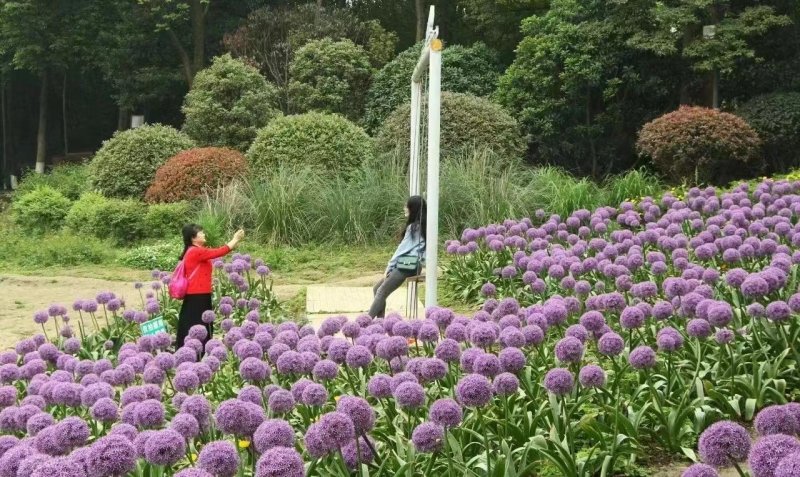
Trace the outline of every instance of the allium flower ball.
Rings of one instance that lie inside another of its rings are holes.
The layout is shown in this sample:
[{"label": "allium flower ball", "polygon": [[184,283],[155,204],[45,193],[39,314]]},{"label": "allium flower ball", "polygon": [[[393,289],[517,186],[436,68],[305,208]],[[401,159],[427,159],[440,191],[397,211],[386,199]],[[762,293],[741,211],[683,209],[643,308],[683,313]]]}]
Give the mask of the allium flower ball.
[{"label": "allium flower ball", "polygon": [[441,450],[444,440],[444,428],[438,424],[431,422],[424,422],[415,428],[412,434],[412,441],[417,451],[423,453],[432,453]]},{"label": "allium flower ball", "polygon": [[692,337],[700,339],[704,339],[708,337],[712,334],[712,330],[710,325],[708,321],[701,319],[697,318],[691,320],[687,325],[687,334]]},{"label": "allium flower ball", "polygon": [[493,385],[494,393],[498,395],[511,395],[516,393],[519,388],[519,379],[513,374],[506,372],[498,375],[494,378]]},{"label": "allium flower ball", "polygon": [[295,400],[291,392],[281,389],[271,393],[268,399],[268,408],[275,414],[284,414],[289,412],[295,407]]},{"label": "allium flower ball", "polygon": [[732,342],[734,338],[734,333],[732,330],[723,328],[718,330],[715,335],[715,340],[720,344],[728,344]]},{"label": "allium flower ball", "polygon": [[564,338],[557,343],[555,347],[555,354],[558,360],[564,363],[579,363],[583,357],[584,349],[583,343],[577,338],[569,336],[569,337]]},{"label": "allium flower ball", "polygon": [[367,392],[373,397],[379,399],[384,399],[392,396],[392,391],[391,386],[392,378],[385,374],[379,373],[374,375],[369,381],[367,385]]},{"label": "allium flower ball", "polygon": [[464,406],[471,407],[481,407],[486,405],[492,400],[492,384],[486,377],[478,374],[468,374],[460,379],[456,387],[456,397]]},{"label": "allium flower ball", "polygon": [[239,371],[242,377],[245,381],[253,383],[262,382],[267,379],[270,373],[268,365],[258,358],[248,357],[242,361],[239,367]]},{"label": "allium flower ball", "polygon": [[604,386],[606,379],[605,371],[599,366],[592,364],[583,367],[579,373],[579,381],[582,386],[586,388],[598,388]]},{"label": "allium flower ball", "polygon": [[301,398],[299,401],[308,406],[319,407],[323,406],[328,400],[328,392],[324,386],[316,383],[309,383],[302,391]]},{"label": "allium flower ball", "polygon": [[628,361],[631,366],[635,369],[649,369],[656,365],[656,354],[654,350],[648,346],[643,346],[638,347],[631,351]]},{"label": "allium flower ball", "polygon": [[731,421],[721,421],[711,425],[701,434],[698,444],[698,451],[703,462],[718,467],[726,467],[745,460],[750,450],[751,443],[749,433],[740,425]]},{"label": "allium flower ball", "polygon": [[287,421],[280,419],[270,419],[263,422],[256,431],[253,437],[253,443],[257,452],[262,455],[268,450],[274,447],[294,447],[295,434],[292,427]]},{"label": "allium flower ball", "polygon": [[620,318],[620,324],[623,329],[634,329],[639,328],[643,326],[645,317],[643,312],[637,307],[626,307],[622,312]]},{"label": "allium flower ball", "polygon": [[776,469],[783,458],[793,453],[800,451],[800,441],[793,437],[780,434],[775,434],[759,438],[751,447],[748,457],[748,463],[753,477],[782,477],[775,474]]},{"label": "allium flower ball", "polygon": [[170,428],[181,434],[186,440],[190,440],[196,437],[200,434],[200,426],[196,418],[192,415],[188,413],[177,413],[170,422]]},{"label": "allium flower ball", "polygon": [[408,381],[400,384],[393,390],[393,396],[397,402],[398,406],[404,409],[412,409],[420,407],[425,403],[425,391],[423,387],[416,382]]},{"label": "allium flower ball", "polygon": [[135,448],[130,440],[121,435],[107,435],[94,443],[87,454],[88,456],[87,469],[91,475],[106,476],[121,476],[126,475],[134,470],[136,466],[137,454]]},{"label": "allium flower ball", "polygon": [[761,410],[756,417],[754,422],[756,430],[760,435],[781,434],[793,435],[798,433],[800,430],[795,416],[788,407],[779,405],[772,405]]},{"label": "allium flower ball", "polygon": [[774,472],[774,476],[789,477],[800,477],[800,451],[789,454],[781,459]]},{"label": "allium flower ball", "polygon": [[301,456],[294,449],[285,447],[274,447],[263,454],[257,463],[256,468],[255,477],[305,477],[305,467]]},{"label": "allium flower ball", "polygon": [[154,432],[146,441],[144,448],[144,456],[147,461],[156,465],[170,466],[174,464],[184,457],[186,446],[184,438],[178,432],[168,429]]},{"label": "allium flower ball", "polygon": [[708,465],[700,463],[697,463],[687,468],[681,475],[681,477],[718,477],[717,471],[712,467]]},{"label": "allium flower ball", "polygon": [[486,297],[491,297],[496,295],[497,291],[496,286],[491,283],[486,283],[482,286],[481,290],[481,294]]},{"label": "allium flower ball", "polygon": [[572,373],[568,370],[564,368],[553,368],[545,375],[544,382],[544,386],[549,392],[558,396],[569,394],[574,389],[574,378]]},{"label": "allium flower ball", "polygon": [[198,467],[199,467],[218,477],[233,477],[237,473],[240,461],[238,452],[234,445],[227,441],[216,441],[204,445],[199,454],[198,459]]},{"label": "allium flower ball", "polygon": [[608,332],[603,334],[598,341],[598,351],[603,355],[612,357],[617,356],[624,350],[625,342],[621,336],[613,332]]},{"label": "allium flower ball", "polygon": [[356,437],[354,424],[349,416],[341,412],[336,411],[327,413],[322,416],[318,422],[321,434],[324,439],[336,448],[340,448]]},{"label": "allium flower ball", "polygon": [[217,425],[222,432],[242,437],[247,437],[252,435],[264,419],[264,412],[262,407],[249,402],[242,401],[237,399],[230,399],[221,403],[217,409],[215,416]]}]

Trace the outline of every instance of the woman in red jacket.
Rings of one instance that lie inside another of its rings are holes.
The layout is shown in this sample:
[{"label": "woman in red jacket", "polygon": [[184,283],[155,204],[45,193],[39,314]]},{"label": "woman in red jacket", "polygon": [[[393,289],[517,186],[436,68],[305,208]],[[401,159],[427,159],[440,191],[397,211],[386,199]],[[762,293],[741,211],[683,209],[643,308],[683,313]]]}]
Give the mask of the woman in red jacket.
[{"label": "woman in red jacket", "polygon": [[217,248],[205,248],[206,238],[202,227],[196,224],[188,224],[183,227],[182,234],[185,247],[181,257],[184,262],[185,272],[189,283],[178,318],[176,349],[182,347],[190,328],[195,325],[205,325],[208,331],[207,340],[211,338],[213,330],[212,325],[203,323],[202,315],[205,311],[213,309],[212,300],[212,261],[231,252],[244,237],[244,230],[238,230],[230,241],[224,246]]}]

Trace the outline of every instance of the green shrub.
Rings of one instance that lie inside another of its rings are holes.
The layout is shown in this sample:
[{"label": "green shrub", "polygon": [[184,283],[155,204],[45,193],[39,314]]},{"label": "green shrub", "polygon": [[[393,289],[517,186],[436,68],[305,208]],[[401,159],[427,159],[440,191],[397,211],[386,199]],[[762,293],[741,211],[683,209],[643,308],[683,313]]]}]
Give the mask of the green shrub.
[{"label": "green shrub", "polygon": [[206,148],[196,148],[181,152],[171,158],[157,170],[154,180],[145,195],[147,202],[171,202],[194,199],[201,196],[209,189],[214,189],[246,174],[247,170],[247,162],[244,156],[238,151],[225,148],[210,147]]},{"label": "green shrub", "polygon": [[46,234],[34,240],[20,229],[10,224],[0,224],[0,241],[4,244],[0,249],[0,262],[22,269],[40,269],[45,267],[62,266],[68,267],[81,266],[89,264],[105,264],[110,262],[114,255],[113,247],[109,244],[93,237],[64,231],[53,234]]},{"label": "green shrub", "polygon": [[229,53],[214,59],[211,65],[197,74],[187,95],[182,109],[186,119],[183,130],[200,145],[209,146],[229,147],[243,152],[247,150],[255,137],[258,130],[267,124],[280,113],[276,108],[278,94],[276,88],[268,83],[258,70],[240,60],[232,58]]},{"label": "green shrub", "polygon": [[105,142],[92,161],[91,166],[92,185],[106,197],[126,197],[141,198],[151,183],[157,170],[169,158],[184,150],[194,147],[194,142],[187,136],[171,127],[155,124],[115,133],[113,137]]},{"label": "green shrub", "polygon": [[[442,79],[441,90],[446,91],[471,94],[477,96],[488,96],[495,90],[499,76],[500,69],[495,52],[482,43],[476,43],[471,46],[452,45],[445,48],[442,53]],[[368,131],[374,132],[382,125],[384,121],[396,108],[411,100],[411,77],[420,56],[422,44],[420,43],[404,51],[387,64],[375,75],[368,93],[364,123]]]},{"label": "green shrub", "polygon": [[636,169],[625,173],[608,178],[604,183],[605,197],[604,202],[615,207],[624,201],[636,200],[645,196],[658,197],[664,190],[664,186],[656,176],[644,169]]},{"label": "green shrub", "polygon": [[749,177],[759,172],[763,167],[763,160],[759,155],[760,140],[756,132],[741,118],[732,114],[700,107],[682,107],[678,110],[664,115],[643,126],[639,134],[637,148],[640,154],[651,157],[656,168],[665,176],[674,181],[684,181],[692,183],[707,183],[724,185],[735,179]]},{"label": "green shrub", "polygon": [[357,168],[374,154],[373,141],[361,128],[339,115],[318,113],[301,114],[277,118],[259,132],[257,137],[247,154],[251,169],[256,175],[267,176],[276,165],[310,166],[319,170],[333,173],[350,171]]},{"label": "green shrub", "polygon": [[70,200],[57,190],[47,185],[41,185],[28,192],[15,198],[11,209],[15,222],[23,229],[40,233],[58,231],[62,226],[71,205]]},{"label": "green shrub", "polygon": [[[525,151],[526,143],[520,132],[517,122],[500,106],[486,99],[460,93],[442,93],[441,114],[443,119],[441,123],[440,152],[443,158],[456,156],[473,149],[488,149],[494,152],[498,159],[507,161],[521,159]],[[396,149],[407,152],[410,147],[410,104],[406,103],[395,111],[384,123],[376,137],[379,152],[391,152]]]},{"label": "green shrub", "polygon": [[298,112],[316,111],[340,114],[353,121],[358,121],[363,113],[365,97],[370,83],[372,72],[368,56],[362,47],[356,45],[350,40],[335,41],[327,38],[310,42],[298,50],[290,65],[290,80],[288,92],[291,110]]},{"label": "green shrub", "polygon": [[149,206],[143,220],[144,232],[146,236],[167,239],[165,238],[179,237],[182,226],[191,220],[191,206],[186,202],[176,202],[167,204],[154,204]]},{"label": "green shrub", "polygon": [[180,239],[176,238],[171,241],[159,242],[155,244],[138,246],[123,253],[119,260],[122,265],[133,268],[149,270],[157,269],[160,270],[170,270],[174,269],[182,250],[182,245]]},{"label": "green shrub", "polygon": [[737,115],[743,117],[755,130],[763,141],[762,146],[769,173],[781,173],[800,166],[800,93],[796,92],[788,93],[774,93],[755,97],[744,104],[736,111]]},{"label": "green shrub", "polygon": [[31,191],[40,186],[45,185],[53,188],[61,193],[70,200],[77,200],[80,195],[89,189],[89,174],[88,165],[84,164],[62,164],[54,167],[49,173],[43,174],[38,174],[32,171],[25,174],[19,184],[15,192],[15,196],[23,195]]},{"label": "green shrub", "polygon": [[131,199],[125,199],[107,198],[94,193],[87,193],[74,203],[66,219],[66,224],[69,229],[77,233],[87,234],[102,239],[110,239],[119,244],[125,244],[132,243],[142,238],[145,234],[144,221],[147,209],[146,205],[141,202]]}]

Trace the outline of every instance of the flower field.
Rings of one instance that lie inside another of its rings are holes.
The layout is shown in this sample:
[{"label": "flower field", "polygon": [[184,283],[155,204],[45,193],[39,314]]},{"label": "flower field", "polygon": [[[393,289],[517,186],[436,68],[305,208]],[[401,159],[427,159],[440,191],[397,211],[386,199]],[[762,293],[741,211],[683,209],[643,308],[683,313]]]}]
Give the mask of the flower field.
[{"label": "flower field", "polygon": [[167,297],[168,274],[154,271],[152,284],[134,286],[135,304],[105,292],[67,307],[56,304],[34,316],[43,333],[18,343],[15,350],[0,354],[0,477],[104,476],[261,477],[327,476],[578,476],[645,475],[637,463],[655,456],[697,463],[683,473],[688,477],[714,476],[725,466],[752,477],[800,477],[800,404],[795,404],[800,376],[798,266],[800,259],[800,182],[766,181],[750,189],[743,185],[727,193],[692,188],[682,201],[671,195],[574,213],[564,218],[537,213],[533,218],[465,230],[461,239],[446,244],[452,256],[443,279],[452,294],[481,305],[471,317],[443,308],[429,308],[424,320],[408,321],[399,316],[326,319],[319,327],[284,320],[281,304],[272,295],[269,267],[243,254],[215,263],[215,308],[202,318],[216,327],[210,340],[204,327],[193,328],[184,348],[172,351],[169,333],[141,336],[140,325],[160,316],[173,330],[180,304]]}]

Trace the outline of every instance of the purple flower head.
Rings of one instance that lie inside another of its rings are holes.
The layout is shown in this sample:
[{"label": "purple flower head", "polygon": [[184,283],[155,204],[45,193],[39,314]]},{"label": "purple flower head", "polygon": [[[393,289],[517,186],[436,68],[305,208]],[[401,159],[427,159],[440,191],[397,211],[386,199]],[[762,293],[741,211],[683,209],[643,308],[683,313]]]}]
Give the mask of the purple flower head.
[{"label": "purple flower head", "polygon": [[469,374],[461,378],[456,387],[456,396],[462,405],[469,407],[481,407],[486,405],[491,401],[492,395],[492,386],[490,381],[484,376],[477,374]]},{"label": "purple flower head", "polygon": [[218,427],[222,432],[242,437],[247,437],[252,436],[255,431],[264,419],[264,413],[262,407],[249,402],[242,401],[237,399],[230,399],[220,404],[215,414],[215,419]]},{"label": "purple flower head", "polygon": [[268,450],[274,447],[294,447],[295,434],[292,427],[287,421],[280,419],[270,419],[263,422],[256,431],[253,437],[253,443],[257,452],[262,455]]},{"label": "purple flower head", "polygon": [[683,337],[677,330],[671,327],[667,327],[660,330],[657,335],[657,345],[659,350],[666,352],[674,352],[683,346]]},{"label": "purple flower head", "polygon": [[598,341],[598,351],[605,356],[618,356],[623,351],[625,344],[623,338],[619,335],[613,332],[607,332],[600,337]]},{"label": "purple flower head", "polygon": [[452,399],[444,398],[436,401],[431,405],[429,413],[429,419],[433,422],[438,424],[446,428],[450,428],[457,427],[463,421],[463,411],[460,405]]},{"label": "purple flower head", "polygon": [[729,329],[724,328],[717,330],[715,336],[715,340],[720,344],[728,344],[732,342],[734,338],[734,332]]},{"label": "purple flower head", "polygon": [[200,425],[195,417],[188,413],[177,413],[170,422],[170,428],[174,430],[180,434],[188,441],[197,437],[200,433]]},{"label": "purple flower head", "polygon": [[519,388],[519,379],[513,374],[506,372],[498,375],[494,378],[493,385],[494,393],[498,395],[511,395],[516,393]]},{"label": "purple flower head", "polygon": [[571,372],[564,368],[554,368],[547,373],[544,379],[544,387],[550,392],[559,396],[567,394],[571,392],[574,386],[574,378]]},{"label": "purple flower head", "polygon": [[774,476],[791,477],[800,477],[800,450],[787,455],[780,460],[774,472]]},{"label": "purple flower head", "polygon": [[279,389],[271,393],[268,399],[268,405],[270,410],[275,414],[284,414],[289,412],[295,407],[295,400],[292,393],[283,389]]},{"label": "purple flower head", "polygon": [[745,460],[750,450],[750,437],[746,430],[740,425],[731,421],[721,421],[711,425],[701,434],[698,444],[698,449],[701,459],[706,463],[718,467],[726,467]]},{"label": "purple flower head", "polygon": [[687,334],[692,337],[700,339],[704,339],[711,335],[712,331],[711,327],[708,321],[701,319],[697,318],[691,320],[687,325]]},{"label": "purple flower head", "polygon": [[582,386],[586,388],[594,388],[603,387],[606,380],[606,376],[604,370],[599,366],[591,364],[583,367],[579,373],[579,381]]},{"label": "purple flower head", "polygon": [[432,453],[441,450],[444,440],[444,428],[438,424],[431,422],[424,422],[415,428],[412,434],[412,441],[417,451],[423,453]]},{"label": "purple flower head", "polygon": [[171,466],[183,458],[185,454],[186,444],[184,438],[177,432],[170,429],[155,432],[147,438],[144,447],[144,456],[147,461],[155,465]]},{"label": "purple flower head", "polygon": [[774,472],[783,458],[793,453],[800,451],[800,441],[793,437],[781,434],[775,434],[766,436],[760,438],[753,444],[748,456],[748,463],[753,477],[781,477]]},{"label": "purple flower head", "polygon": [[227,441],[215,441],[204,445],[199,454],[198,459],[198,467],[199,467],[218,477],[233,477],[238,471],[240,460],[237,450],[234,445]]},{"label": "purple flower head", "polygon": [[338,365],[334,362],[330,360],[319,360],[314,366],[312,373],[314,379],[322,381],[326,381],[334,379],[338,376]]},{"label": "purple flower head", "polygon": [[346,415],[352,420],[357,435],[362,435],[368,433],[374,426],[376,418],[375,412],[367,401],[363,398],[351,396],[344,396],[338,401],[336,409],[337,411]]},{"label": "purple flower head", "polygon": [[564,363],[579,363],[583,357],[584,349],[583,343],[578,339],[570,336],[562,339],[556,345],[555,350],[555,354],[558,360]]},{"label": "purple flower head", "polygon": [[712,467],[708,465],[700,463],[697,463],[687,468],[681,475],[681,477],[718,477],[717,471]]},{"label": "purple flower head", "polygon": [[90,475],[105,476],[121,476],[126,475],[133,470],[136,466],[137,455],[136,450],[132,442],[122,435],[107,435],[94,443],[87,454],[88,458],[87,464],[88,470]]},{"label": "purple flower head", "polygon": [[622,312],[620,318],[620,325],[625,329],[633,329],[640,328],[644,323],[644,314],[640,308],[633,306],[625,308]]},{"label": "purple flower head", "polygon": [[656,354],[654,350],[648,346],[643,346],[638,347],[631,351],[628,361],[631,366],[635,369],[647,369],[655,366],[656,360]]},{"label": "purple flower head", "polygon": [[782,301],[773,301],[767,305],[766,310],[766,317],[770,320],[776,322],[782,322],[787,321],[790,317],[792,312],[789,306],[786,302]]},{"label": "purple flower head", "polygon": [[285,447],[275,447],[266,451],[257,462],[255,476],[253,477],[305,477],[305,467],[302,458],[298,452],[291,448]]},{"label": "purple flower head", "polygon": [[425,392],[423,387],[419,383],[411,381],[407,381],[401,383],[394,388],[393,395],[399,406],[404,409],[412,409],[420,407],[425,403]]},{"label": "purple flower head", "polygon": [[369,381],[367,385],[368,393],[373,397],[379,399],[384,399],[392,396],[392,390],[391,388],[392,378],[388,375],[377,373]]},{"label": "purple flower head", "polygon": [[327,413],[322,416],[318,422],[322,436],[332,446],[336,448],[340,448],[356,437],[354,424],[349,416],[341,412],[336,411]]},{"label": "purple flower head", "polygon": [[323,406],[328,400],[329,395],[325,387],[319,384],[311,382],[302,389],[301,399],[298,400],[307,406],[318,407]]},{"label": "purple flower head", "polygon": [[785,406],[773,405],[760,410],[754,422],[756,430],[760,435],[781,434],[794,435],[800,431],[800,426],[791,410]]}]

